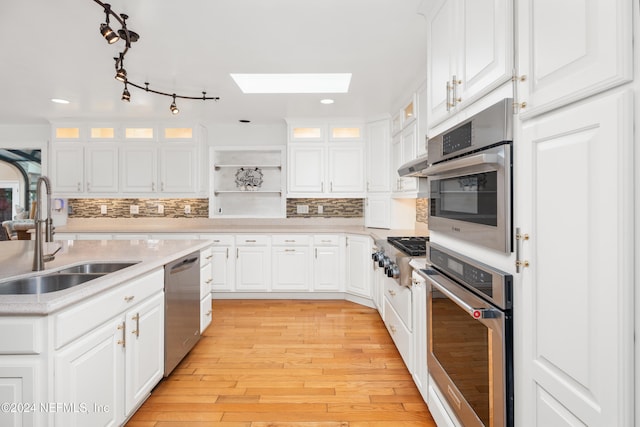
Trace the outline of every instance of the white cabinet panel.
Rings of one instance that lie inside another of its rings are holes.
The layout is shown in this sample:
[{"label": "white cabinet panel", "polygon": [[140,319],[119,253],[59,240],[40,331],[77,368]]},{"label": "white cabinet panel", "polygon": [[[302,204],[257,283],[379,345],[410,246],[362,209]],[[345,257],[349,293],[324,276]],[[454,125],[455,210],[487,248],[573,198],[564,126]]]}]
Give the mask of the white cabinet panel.
[{"label": "white cabinet panel", "polygon": [[137,407],[148,395],[153,387],[162,379],[164,372],[164,293],[161,292],[126,313],[127,334],[126,351],[126,368],[125,413],[128,414]]},{"label": "white cabinet panel", "polygon": [[213,311],[212,308],[212,298],[211,294],[207,294],[200,302],[200,333],[202,334],[212,322]]},{"label": "white cabinet panel", "polygon": [[54,187],[54,191],[60,193],[82,193],[84,190],[84,155],[82,146],[72,143],[66,144],[58,143],[54,145],[52,152],[52,183]]},{"label": "white cabinet panel", "polygon": [[331,145],[328,149],[328,164],[329,172],[328,177],[329,193],[364,193],[364,146],[361,144],[347,146],[341,145],[337,147]]},{"label": "white cabinet panel", "polygon": [[270,247],[266,246],[238,246],[236,248],[236,291],[268,291],[271,283],[271,260]]},{"label": "white cabinet panel", "polygon": [[347,261],[346,282],[345,287],[347,292],[368,298],[371,298],[371,286],[370,279],[371,263],[370,265],[373,242],[371,238],[367,236],[348,235],[347,238],[346,263]]},{"label": "white cabinet panel", "polygon": [[198,178],[199,168],[197,152],[197,146],[194,144],[166,144],[159,148],[160,180],[159,191],[169,193],[175,192],[186,193],[196,192],[198,188]]},{"label": "white cabinet panel", "polygon": [[386,192],[390,191],[391,175],[391,165],[389,160],[390,152],[390,125],[389,120],[382,120],[367,124],[367,145],[366,190],[368,193],[377,192]]},{"label": "white cabinet panel", "polygon": [[566,2],[544,2],[525,0],[518,3],[519,42],[518,47],[518,69],[520,74],[526,76],[526,80],[518,85],[518,100],[527,104],[521,112],[523,118],[531,117],[601,92],[631,80],[633,71],[632,2],[627,0],[589,0]]},{"label": "white cabinet panel", "polygon": [[313,291],[338,291],[342,290],[342,282],[341,278],[344,271],[342,267],[344,261],[339,246],[316,246],[314,249],[314,261],[313,270],[314,274]]},{"label": "white cabinet panel", "polygon": [[121,175],[122,191],[126,193],[147,192],[155,192],[157,189],[157,152],[155,148],[151,146],[142,145],[138,146],[133,145],[121,148]]},{"label": "white cabinet panel", "polygon": [[85,152],[86,174],[86,191],[89,193],[118,193],[119,185],[118,167],[119,163],[117,146],[110,144],[101,144],[97,146],[87,147]]},{"label": "white cabinet panel", "polygon": [[289,192],[296,193],[321,193],[325,191],[324,184],[324,171],[325,167],[324,152],[324,147],[317,145],[310,146],[306,145],[302,146],[289,146],[289,181],[288,179]]},{"label": "white cabinet panel", "polygon": [[[633,98],[631,92],[616,91],[526,123],[516,153],[517,163],[514,167],[520,187],[517,200],[523,232],[532,236],[523,246],[523,256],[531,265],[522,272],[521,324],[523,329],[516,336],[532,338],[523,342],[525,347],[522,376],[519,384],[534,384],[517,390],[521,420],[541,427],[552,419],[550,399],[543,399],[543,390],[584,424],[591,426],[630,425],[633,414],[633,271],[633,241],[629,231],[633,223]],[[558,257],[558,248],[562,248],[562,256]]]},{"label": "white cabinet panel", "polygon": [[310,287],[310,275],[311,269],[309,248],[297,246],[284,247],[274,246],[272,253],[272,269],[273,275],[272,286],[272,290],[277,291],[307,291]]},{"label": "white cabinet panel", "polygon": [[123,395],[125,376],[124,377],[125,349],[122,342],[126,335],[124,328],[124,317],[120,316],[106,323],[85,335],[62,350],[56,353],[54,362],[56,377],[54,395],[54,402],[85,402],[105,409],[96,411],[93,406],[86,412],[59,411],[54,414],[55,425],[80,427],[87,426],[119,426],[124,418],[124,402]]}]

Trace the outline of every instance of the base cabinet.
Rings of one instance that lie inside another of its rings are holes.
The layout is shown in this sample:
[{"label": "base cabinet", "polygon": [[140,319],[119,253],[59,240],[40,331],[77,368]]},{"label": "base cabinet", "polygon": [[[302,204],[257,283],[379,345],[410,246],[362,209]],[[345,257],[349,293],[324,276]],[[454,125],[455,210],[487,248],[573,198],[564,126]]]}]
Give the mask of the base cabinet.
[{"label": "base cabinet", "polygon": [[[98,301],[89,301],[72,307],[54,317],[57,330],[67,330],[69,336],[77,333],[78,337],[62,346],[54,355],[54,402],[71,406],[57,410],[52,414],[57,426],[119,426],[135,411],[161,379],[164,372],[164,293],[161,289],[163,271],[159,270],[146,276],[134,279],[134,283],[143,288],[155,287],[160,289],[147,298],[123,311],[110,310],[109,306],[120,307],[124,304],[118,297],[120,290],[115,290]],[[89,325],[93,323],[100,325],[82,333],[78,332],[82,326],[72,325]],[[127,292],[128,302],[137,301],[135,292]],[[60,333],[60,343],[67,341]],[[134,291],[133,287],[127,286],[128,291]],[[142,288],[140,295],[145,295]]]},{"label": "base cabinet", "polygon": [[347,235],[346,252],[347,265],[345,290],[349,293],[371,299],[370,264],[373,241],[369,236],[365,236]]},{"label": "base cabinet", "polygon": [[313,272],[313,291],[344,291],[344,271],[343,254],[342,249],[345,245],[341,243],[345,238],[337,235],[318,235],[314,237]]},{"label": "base cabinet", "polygon": [[54,414],[55,425],[74,427],[81,427],[90,425],[101,426],[119,426],[124,419],[125,415],[123,394],[125,377],[125,349],[121,342],[126,333],[123,329],[125,317],[121,316],[110,321],[66,347],[55,356],[54,368],[56,375],[54,395],[56,402],[71,403],[78,408],[71,411],[59,411]]},{"label": "base cabinet", "polygon": [[236,268],[235,287],[236,291],[268,291],[271,284],[271,255],[270,238],[267,236],[236,236]]}]

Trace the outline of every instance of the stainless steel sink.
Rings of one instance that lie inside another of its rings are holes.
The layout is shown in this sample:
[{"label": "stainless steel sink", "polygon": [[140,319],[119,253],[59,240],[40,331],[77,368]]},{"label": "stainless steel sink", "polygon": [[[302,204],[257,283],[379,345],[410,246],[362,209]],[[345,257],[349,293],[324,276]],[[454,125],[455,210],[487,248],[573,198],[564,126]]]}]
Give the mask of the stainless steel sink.
[{"label": "stainless steel sink", "polygon": [[36,294],[53,292],[69,288],[103,276],[105,273],[60,273],[56,272],[45,275],[36,276],[13,280],[8,282],[0,283],[0,294]]},{"label": "stainless steel sink", "polygon": [[95,262],[93,263],[87,263],[74,266],[62,269],[57,272],[60,273],[85,273],[92,274],[97,273],[102,274],[111,273],[125,268],[134,265],[138,262],[122,262],[108,263]]}]

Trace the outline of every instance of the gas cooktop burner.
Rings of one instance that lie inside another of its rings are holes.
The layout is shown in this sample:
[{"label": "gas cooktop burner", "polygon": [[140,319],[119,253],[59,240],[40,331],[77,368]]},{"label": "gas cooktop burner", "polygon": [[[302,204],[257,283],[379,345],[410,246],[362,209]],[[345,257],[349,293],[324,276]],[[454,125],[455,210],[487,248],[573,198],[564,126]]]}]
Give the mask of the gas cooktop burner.
[{"label": "gas cooktop burner", "polygon": [[426,242],[429,241],[429,237],[423,236],[412,236],[410,237],[388,237],[387,240],[390,244],[408,255],[413,256],[418,256],[422,257],[426,256]]}]

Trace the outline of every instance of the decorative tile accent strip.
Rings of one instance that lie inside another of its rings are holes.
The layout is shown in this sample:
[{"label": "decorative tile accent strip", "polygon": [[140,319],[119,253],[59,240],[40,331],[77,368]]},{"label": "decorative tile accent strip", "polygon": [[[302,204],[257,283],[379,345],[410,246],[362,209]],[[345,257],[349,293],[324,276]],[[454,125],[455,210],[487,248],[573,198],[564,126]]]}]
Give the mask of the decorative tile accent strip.
[{"label": "decorative tile accent strip", "polygon": [[[181,199],[140,199],[133,198],[129,199],[69,199],[68,202],[69,209],[68,218],[143,218],[147,217],[160,218],[208,218],[209,212],[209,200],[205,198]],[[134,205],[138,207],[138,214],[131,214],[130,206]],[[101,214],[101,207],[104,205],[108,209],[105,215]],[[191,213],[185,215],[185,205],[189,205]],[[158,205],[164,206],[164,213],[158,213]]]},{"label": "decorative tile accent strip", "polygon": [[[339,199],[333,198],[292,198],[287,200],[287,218],[317,217],[350,218],[362,218],[364,215],[364,199],[344,198]],[[297,205],[304,205],[308,206],[308,213],[297,214]],[[323,213],[318,213],[318,206],[322,206]]]},{"label": "decorative tile accent strip", "polygon": [[426,223],[427,225],[428,221],[429,199],[424,198],[416,199],[416,222]]}]

